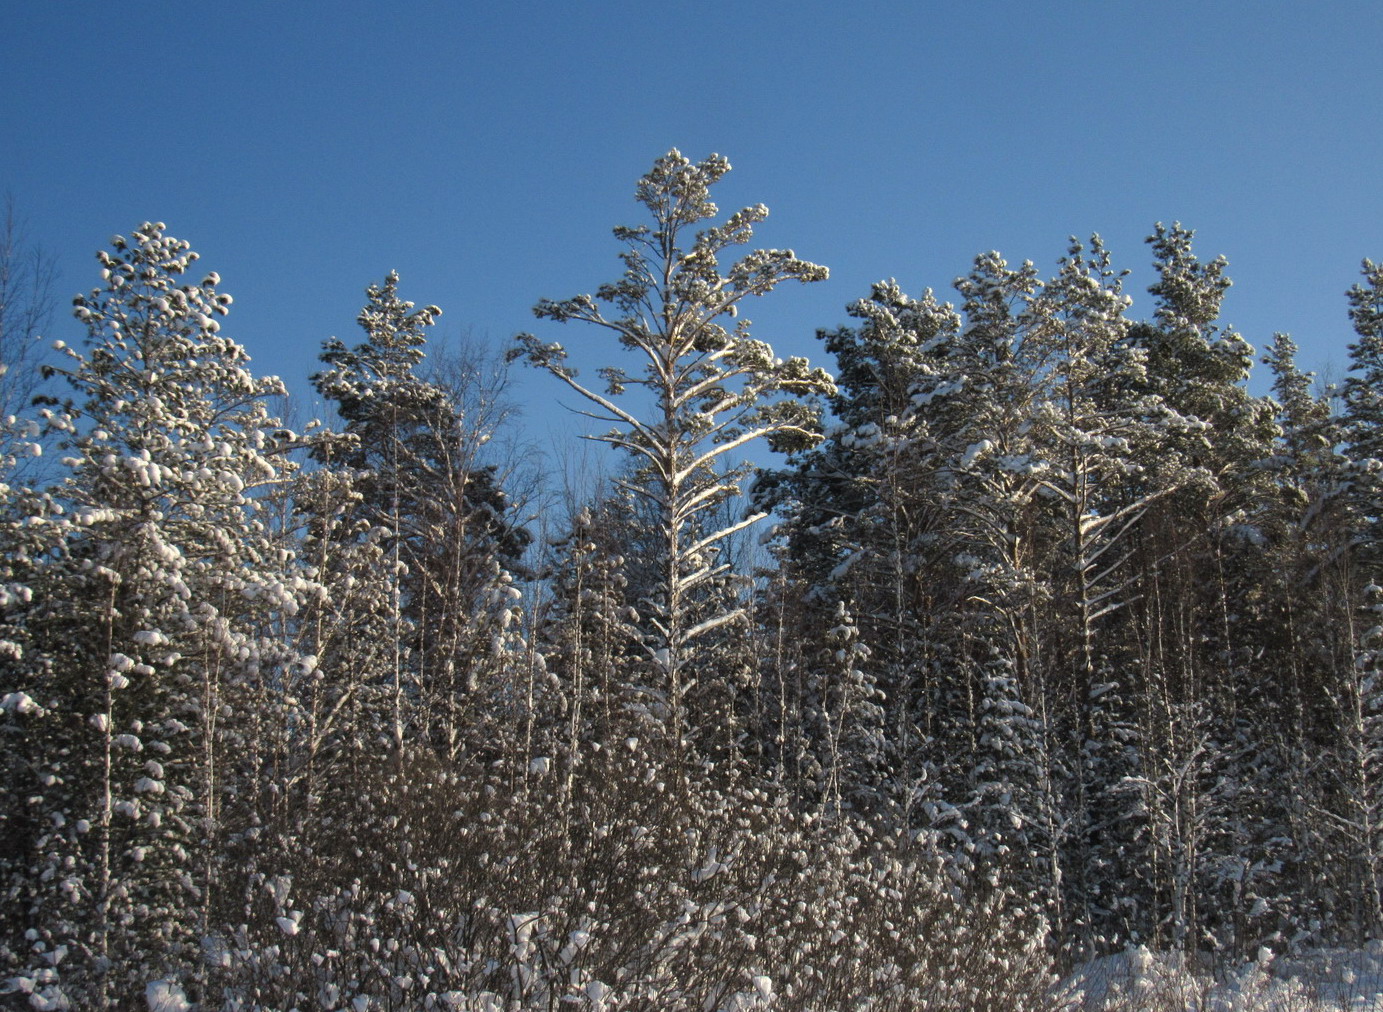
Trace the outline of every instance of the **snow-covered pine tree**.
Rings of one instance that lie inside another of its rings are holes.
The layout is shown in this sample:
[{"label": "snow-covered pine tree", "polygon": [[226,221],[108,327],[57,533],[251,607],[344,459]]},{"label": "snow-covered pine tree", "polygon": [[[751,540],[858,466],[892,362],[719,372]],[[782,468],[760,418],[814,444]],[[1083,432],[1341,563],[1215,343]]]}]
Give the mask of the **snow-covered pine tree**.
[{"label": "snow-covered pine tree", "polygon": [[950,661],[930,629],[955,592],[954,585],[935,578],[926,561],[939,551],[941,509],[911,427],[910,400],[914,386],[942,359],[961,322],[957,313],[927,290],[920,299],[907,296],[895,281],[875,283],[869,296],[846,307],[859,324],[817,333],[836,360],[837,391],[829,400],[836,421],[820,446],[793,457],[791,469],[759,476],[755,497],[786,512],[784,565],[792,576],[781,589],[799,599],[790,603],[806,636],[834,626],[833,610],[847,600],[870,656],[863,664],[883,695],[889,769],[886,785],[901,813],[914,809],[937,779],[921,742],[935,734],[930,721],[938,712],[932,698]]},{"label": "snow-covered pine tree", "polygon": [[1272,480],[1272,492],[1255,512],[1254,523],[1265,543],[1251,576],[1256,586],[1256,607],[1244,611],[1249,635],[1271,676],[1254,680],[1243,702],[1257,715],[1241,768],[1245,775],[1235,817],[1246,833],[1259,839],[1231,889],[1242,896],[1231,926],[1242,951],[1278,937],[1305,937],[1311,926],[1334,918],[1323,908],[1338,891],[1333,878],[1349,863],[1333,859],[1336,824],[1320,815],[1332,792],[1321,744],[1330,739],[1333,720],[1323,687],[1332,684],[1348,629],[1354,624],[1350,594],[1341,594],[1350,565],[1346,462],[1335,446],[1343,441],[1327,395],[1312,392],[1314,377],[1296,367],[1296,343],[1280,332],[1261,360],[1272,372],[1279,431],[1273,455],[1261,463]]},{"label": "snow-covered pine tree", "polygon": [[447,759],[492,754],[496,741],[493,732],[507,723],[495,707],[514,704],[514,697],[500,686],[508,674],[506,656],[519,629],[513,573],[530,537],[515,521],[494,469],[479,458],[490,433],[469,429],[446,388],[421,376],[427,332],[441,311],[433,305],[418,309],[398,295],[398,274],[390,274],[382,285],[371,286],[359,320],[367,341],[350,348],[335,337],[327,342],[321,357],[327,368],[311,377],[316,390],[335,405],[347,439],[319,445],[317,459],[352,477],[352,503],[342,507],[354,523],[336,527],[347,538],[378,542],[380,570],[350,575],[391,588],[392,656],[379,674],[387,684],[390,746],[395,750],[425,742]]},{"label": "snow-covered pine tree", "polygon": [[1173,490],[1149,506],[1136,528],[1129,567],[1137,572],[1137,593],[1129,611],[1137,630],[1129,641],[1137,655],[1140,753],[1147,767],[1134,778],[1147,785],[1146,799],[1167,798],[1171,809],[1149,808],[1151,851],[1144,863],[1157,917],[1146,925],[1168,944],[1236,944],[1224,926],[1239,916],[1231,877],[1254,863],[1255,834],[1235,814],[1244,797],[1239,787],[1253,776],[1238,763],[1250,757],[1254,686],[1247,615],[1252,612],[1253,580],[1263,549],[1254,511],[1272,493],[1263,461],[1272,455],[1275,430],[1272,404],[1246,390],[1254,351],[1242,336],[1220,322],[1220,309],[1229,284],[1224,257],[1204,263],[1194,255],[1191,230],[1158,224],[1149,239],[1159,280],[1148,290],[1157,298],[1153,320],[1132,326],[1127,341],[1146,356],[1146,383],[1138,389],[1154,400],[1164,434],[1138,461]]},{"label": "snow-covered pine tree", "polygon": [[[1310,928],[1333,930],[1349,942],[1378,935],[1383,909],[1380,905],[1380,758],[1383,754],[1380,718],[1383,702],[1378,671],[1380,595],[1376,573],[1381,561],[1377,526],[1383,487],[1383,440],[1379,436],[1383,413],[1383,267],[1365,259],[1361,280],[1348,290],[1349,314],[1358,338],[1350,347],[1351,372],[1344,382],[1341,417],[1322,423],[1302,394],[1286,399],[1305,420],[1291,429],[1301,462],[1290,469],[1302,516],[1302,530],[1296,540],[1304,551],[1309,581],[1304,588],[1307,629],[1304,639],[1307,695],[1299,714],[1304,728],[1294,736],[1305,746],[1290,754],[1307,786],[1302,796],[1310,810],[1294,837],[1302,859],[1296,870],[1317,890],[1303,893],[1304,907],[1296,917]],[[1333,443],[1343,444],[1336,459]]]},{"label": "snow-covered pine tree", "polygon": [[46,963],[74,1008],[129,1008],[153,978],[179,977],[192,993],[205,970],[200,945],[225,911],[240,874],[223,863],[231,837],[270,818],[276,767],[290,758],[282,688],[294,660],[275,635],[311,589],[261,513],[261,497],[292,471],[279,452],[294,439],[267,411],[264,398],[283,392],[280,382],[251,375],[243,349],[218,331],[231,302],[213,272],[196,284],[185,277],[198,256],[158,224],[145,224],[99,255],[103,285],[75,300],[75,315],[87,327],[86,352],[67,349],[71,400],[46,418],[61,434],[67,477],[45,497],[27,497],[8,518],[7,559],[13,581],[8,622],[21,628],[25,650],[6,657],[2,679],[21,702],[6,708],[11,770],[23,779],[27,831],[7,849],[7,949]]},{"label": "snow-covered pine tree", "polygon": [[[314,386],[336,407],[344,431],[315,436],[310,447],[316,464],[293,488],[294,519],[301,531],[303,563],[324,590],[289,628],[304,656],[297,675],[299,760],[289,787],[294,809],[273,868],[264,859],[244,927],[228,942],[229,985],[244,1004],[285,1008],[308,1001],[403,1001],[400,978],[417,948],[465,960],[453,943],[456,919],[476,901],[473,865],[484,849],[508,848],[528,831],[512,788],[525,774],[534,707],[526,677],[541,675],[540,658],[520,651],[522,626],[511,570],[528,543],[494,470],[480,457],[490,431],[474,428],[457,403],[472,391],[421,375],[427,331],[440,311],[403,301],[394,274],[370,289],[359,320],[367,339],[353,348],[336,339],[327,342]],[[505,811],[504,832],[496,842],[483,830],[496,811]],[[437,991],[453,990],[459,977],[432,966]],[[414,902],[437,913],[422,926],[413,924]],[[484,923],[469,934],[489,940]]]},{"label": "snow-covered pine tree", "polygon": [[1101,922],[1113,914],[1108,882],[1133,871],[1119,866],[1129,852],[1128,806],[1108,790],[1137,769],[1130,734],[1136,689],[1126,631],[1126,606],[1137,597],[1137,571],[1130,563],[1138,523],[1149,508],[1176,488],[1156,467],[1165,414],[1155,396],[1147,393],[1143,351],[1129,345],[1122,279],[1098,235],[1086,244],[1072,239],[1058,270],[1024,314],[1034,358],[1043,363],[1036,376],[1040,391],[1032,413],[1033,452],[1026,464],[1055,509],[1046,515],[1041,562],[1047,593],[1041,606],[1046,684],[1028,699],[1042,710],[1044,730],[1070,765],[1064,818],[1068,828],[1066,889],[1090,941],[1118,944],[1118,928]]},{"label": "snow-covered pine tree", "polygon": [[[1030,261],[1013,269],[995,252],[978,256],[970,273],[956,282],[965,323],[945,352],[915,385],[911,418],[916,443],[930,473],[929,491],[943,511],[930,562],[939,578],[959,589],[958,605],[935,634],[953,660],[933,723],[941,750],[957,752],[951,764],[952,798],[973,810],[974,834],[998,849],[1018,825],[1030,851],[1048,850],[1035,863],[1028,888],[1050,898],[1060,875],[1063,817],[1048,791],[1061,790],[1066,776],[1044,767],[1048,760],[1061,762],[1060,750],[1041,748],[1041,725],[1030,722],[1033,714],[1054,723],[1057,707],[1046,695],[1051,676],[1036,617],[1048,593],[1041,568],[1051,540],[1049,512],[1039,479],[1041,448],[1033,423],[1047,351],[1034,337],[1030,309],[1043,287]],[[1062,927],[1058,909],[1051,910],[1057,929]]]},{"label": "snow-covered pine tree", "polygon": [[[738,491],[743,469],[721,467],[731,453],[762,437],[775,449],[790,450],[817,440],[817,413],[805,398],[831,392],[831,379],[799,358],[777,359],[768,345],[750,337],[748,320],[737,318],[743,303],[789,280],[808,282],[826,278],[827,270],[783,250],[755,250],[722,269],[719,257],[752,239],[754,225],[767,218],[762,204],[735,212],[722,224],[692,231],[719,214],[709,189],[729,171],[729,161],[715,154],[696,164],[672,149],[639,182],[635,194],[650,216],[652,224],[617,228],[614,236],[625,244],[623,277],[589,295],[537,304],[535,315],[558,323],[583,322],[611,331],[641,365],[635,373],[613,366],[602,369],[603,391],[581,381],[561,345],[523,334],[513,354],[551,372],[592,405],[591,417],[613,424],[612,431],[593,437],[632,453],[642,480],[623,485],[652,506],[660,539],[658,596],[644,605],[656,635],[648,647],[670,748],[679,763],[699,722],[686,708],[707,670],[702,646],[711,633],[743,618],[742,607],[722,601],[706,612],[695,608],[698,591],[727,572],[721,553],[727,538],[761,518],[759,514],[726,524],[703,522]],[[631,386],[644,390],[653,403],[648,408],[622,397]]]},{"label": "snow-covered pine tree", "polygon": [[1343,426],[1347,456],[1352,468],[1352,499],[1357,520],[1368,533],[1360,545],[1363,564],[1371,573],[1383,564],[1379,546],[1383,543],[1374,530],[1383,512],[1383,265],[1366,259],[1361,267],[1362,279],[1347,291],[1351,321],[1358,339],[1350,345],[1350,373],[1343,385],[1344,411]]},{"label": "snow-covered pine tree", "polygon": [[[1040,286],[1030,264],[1015,272],[991,253],[961,282],[968,322],[930,293],[913,300],[894,282],[882,282],[847,311],[862,323],[821,335],[839,360],[839,391],[831,402],[839,421],[820,448],[795,458],[795,470],[760,481],[761,494],[789,505],[787,569],[805,585],[805,607],[819,609],[812,626],[837,627],[822,611],[853,600],[871,679],[885,692],[887,773],[879,795],[893,799],[896,823],[949,840],[955,869],[982,870],[983,880],[997,882],[1013,870],[1015,854],[1033,858],[1045,809],[1053,839],[1063,816],[1056,809],[1060,785],[1044,772],[1041,729],[1026,698],[1036,683],[1026,672],[1037,652],[1014,647],[1032,613],[1030,604],[1016,604],[1031,583],[1028,534],[1037,484],[1030,473],[985,459],[1001,439],[1011,443],[999,457],[1012,464],[1027,434],[1038,369],[1025,342],[1026,310]],[[1054,895],[1033,868],[1004,886]],[[1059,882],[1061,861],[1040,863]],[[1045,782],[1051,803],[1044,808],[1038,797]]]},{"label": "snow-covered pine tree", "polygon": [[[875,284],[869,296],[847,306],[847,313],[862,322],[817,334],[836,361],[836,392],[828,399],[835,423],[819,446],[795,456],[792,470],[761,475],[756,483],[755,496],[766,504],[790,506],[790,523],[786,526],[791,564],[816,597],[852,597],[866,604],[858,618],[868,628],[879,605],[872,601],[875,595],[896,600],[879,620],[891,623],[908,604],[896,601],[901,593],[896,572],[869,576],[869,569],[902,558],[896,549],[923,533],[922,518],[914,519],[903,501],[908,487],[908,441],[905,426],[913,388],[959,329],[960,317],[949,305],[939,303],[929,289],[917,300],[905,294],[894,280]],[[884,642],[875,642],[875,659],[883,659]]]}]

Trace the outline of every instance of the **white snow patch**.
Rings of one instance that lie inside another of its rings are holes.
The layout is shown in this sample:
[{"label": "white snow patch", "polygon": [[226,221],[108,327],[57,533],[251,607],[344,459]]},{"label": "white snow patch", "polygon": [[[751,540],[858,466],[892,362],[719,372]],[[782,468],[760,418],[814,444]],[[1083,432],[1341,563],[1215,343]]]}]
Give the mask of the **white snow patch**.
[{"label": "white snow patch", "polygon": [[1169,953],[1154,953],[1141,946],[1082,964],[1054,989],[1052,1007],[1067,1012],[1083,1012],[1106,1009],[1185,1009],[1189,1012],[1322,1012],[1327,1009],[1354,1012],[1383,1009],[1383,943],[1375,941],[1360,950],[1326,949],[1308,951],[1296,956],[1278,956],[1264,947],[1255,960],[1228,967],[1212,967],[1211,962]]},{"label": "white snow patch", "polygon": [[982,439],[968,447],[961,459],[959,465],[961,469],[969,469],[982,454],[993,449],[994,443],[987,439]]},{"label": "white snow patch", "polygon": [[149,1012],[193,1012],[193,1007],[188,1001],[183,990],[175,980],[165,980],[152,981],[147,985],[145,995]]},{"label": "white snow patch", "polygon": [[15,692],[5,695],[0,701],[0,710],[7,712],[23,715],[42,713],[43,709],[25,692]]}]

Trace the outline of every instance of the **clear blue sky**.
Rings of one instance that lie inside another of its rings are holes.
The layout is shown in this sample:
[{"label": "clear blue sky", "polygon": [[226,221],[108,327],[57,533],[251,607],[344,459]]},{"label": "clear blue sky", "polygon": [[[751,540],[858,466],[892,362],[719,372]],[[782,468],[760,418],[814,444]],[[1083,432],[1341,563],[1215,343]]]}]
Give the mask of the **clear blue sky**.
[{"label": "clear blue sky", "polygon": [[[0,11],[0,181],[61,269],[62,297],[96,283],[94,252],[113,234],[155,218],[192,243],[237,301],[226,330],[249,348],[259,371],[278,374],[304,396],[322,339],[334,334],[353,342],[364,287],[398,268],[406,297],[443,306],[442,335],[470,332],[500,344],[526,328],[576,347],[605,338],[532,320],[534,301],[586,292],[619,273],[612,225],[638,221],[632,185],[657,155],[675,145],[691,157],[724,153],[736,167],[717,194],[722,208],[763,201],[774,212],[759,239],[831,267],[829,283],[784,289],[752,308],[757,334],[780,352],[821,357],[813,331],[845,322],[844,306],[890,275],[909,291],[946,290],[977,253],[991,248],[1051,271],[1070,234],[1102,233],[1120,265],[1133,268],[1134,315],[1149,313],[1146,235],[1157,219],[1195,227],[1201,255],[1227,254],[1234,283],[1225,314],[1260,350],[1281,329],[1301,343],[1303,367],[1343,371],[1350,334],[1343,296],[1364,256],[1383,259],[1383,14],[1376,2],[840,3],[836,2],[562,3],[272,2],[10,3]],[[537,439],[581,423],[556,411],[557,382],[530,371],[515,388]],[[72,339],[77,327],[62,314],[52,336]],[[615,355],[604,346],[582,360],[595,365]]]}]

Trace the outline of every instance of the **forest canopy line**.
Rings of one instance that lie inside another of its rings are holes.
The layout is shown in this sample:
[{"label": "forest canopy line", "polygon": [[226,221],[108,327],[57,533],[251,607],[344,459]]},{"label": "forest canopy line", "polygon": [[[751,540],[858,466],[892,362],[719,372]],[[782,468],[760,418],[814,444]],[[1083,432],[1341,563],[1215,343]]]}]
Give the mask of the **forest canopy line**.
[{"label": "forest canopy line", "polygon": [[[1150,313],[1140,315],[1100,237],[1071,241],[1051,277],[984,252],[955,284],[956,303],[881,281],[821,338],[829,369],[775,354],[746,320],[756,299],[825,278],[826,267],[752,243],[762,204],[722,216],[711,196],[730,163],[670,151],[637,184],[642,223],[616,229],[622,273],[589,295],[538,303],[534,312],[608,352],[594,380],[576,371],[560,343],[523,333],[510,352],[577,396],[609,457],[610,480],[533,526],[490,448],[497,423],[471,373],[430,369],[427,338],[441,310],[407,301],[397,273],[368,286],[359,343],[327,339],[311,384],[333,416],[288,428],[271,410],[284,384],[254,375],[243,348],[221,330],[233,302],[186,242],[147,222],[99,254],[99,284],[73,302],[84,340],[55,346],[41,385],[29,381],[48,299],[40,283],[0,300],[0,353],[7,370],[0,522],[0,1008],[219,1010],[583,1009],[1045,1009],[1053,973],[1133,944],[1227,960],[1383,937],[1383,554],[1383,267],[1368,261],[1343,303],[1357,334],[1344,383],[1321,389],[1279,333],[1263,353],[1272,395],[1249,393],[1255,349],[1219,319],[1229,265],[1197,256],[1189,228],[1155,225]],[[787,455],[771,470],[740,462],[755,442]]]}]

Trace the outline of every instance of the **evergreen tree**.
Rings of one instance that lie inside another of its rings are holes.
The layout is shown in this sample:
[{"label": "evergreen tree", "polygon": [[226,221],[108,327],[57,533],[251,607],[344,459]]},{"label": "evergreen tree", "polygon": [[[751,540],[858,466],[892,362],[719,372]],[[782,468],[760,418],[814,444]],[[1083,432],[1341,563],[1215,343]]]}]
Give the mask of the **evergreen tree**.
[{"label": "evergreen tree", "polygon": [[317,459],[351,475],[353,492],[346,509],[353,523],[335,527],[343,536],[378,542],[380,570],[352,575],[391,588],[392,655],[386,666],[393,749],[424,740],[446,758],[487,753],[499,715],[488,708],[505,697],[496,687],[506,676],[504,655],[518,631],[513,574],[530,538],[515,522],[494,468],[479,461],[479,451],[489,434],[468,430],[446,389],[417,375],[425,355],[426,332],[441,312],[434,305],[418,309],[398,296],[398,274],[390,274],[382,286],[371,286],[359,322],[368,340],[350,349],[336,338],[327,342],[321,357],[328,368],[312,377],[317,391],[335,404],[347,438],[316,449]]},{"label": "evergreen tree", "polygon": [[[745,299],[765,295],[784,280],[812,281],[824,278],[827,270],[781,250],[755,250],[721,271],[720,255],[748,242],[768,211],[761,205],[737,211],[722,224],[691,231],[719,213],[708,191],[730,168],[719,155],[694,164],[675,150],[658,159],[637,186],[636,197],[649,213],[653,224],[616,228],[615,237],[625,244],[623,277],[589,295],[537,304],[536,316],[558,322],[585,322],[613,332],[623,347],[637,355],[643,370],[632,374],[614,366],[602,369],[604,393],[581,382],[561,346],[524,334],[515,353],[552,373],[594,406],[593,416],[616,426],[598,439],[631,453],[644,480],[621,486],[649,502],[657,524],[659,583],[647,615],[657,634],[648,646],[669,741],[675,756],[683,756],[689,731],[707,726],[687,713],[688,696],[702,694],[706,659],[700,645],[716,630],[743,619],[742,607],[722,604],[704,611],[695,608],[698,590],[728,571],[719,556],[728,538],[761,517],[721,525],[702,521],[737,493],[742,470],[719,468],[726,455],[761,437],[776,449],[791,449],[816,440],[817,415],[802,397],[831,392],[831,379],[799,358],[776,359],[768,345],[750,338],[748,321],[736,318]],[[621,397],[631,386],[646,390],[654,402],[649,416],[640,418],[638,407],[621,407]]]},{"label": "evergreen tree", "polygon": [[284,481],[290,469],[279,453],[294,438],[266,411],[265,398],[283,392],[279,381],[254,378],[241,348],[218,331],[231,302],[213,272],[197,285],[183,279],[197,255],[158,224],[146,224],[99,255],[104,285],[76,299],[75,315],[88,329],[86,353],[69,350],[65,375],[74,397],[47,421],[62,432],[68,476],[49,496],[21,498],[7,523],[10,579],[29,590],[14,594],[10,621],[22,629],[25,649],[6,658],[4,678],[27,704],[9,706],[10,763],[29,810],[23,832],[9,837],[6,858],[9,952],[42,952],[56,969],[68,1000],[91,1008],[126,1007],[155,977],[178,976],[194,983],[202,975],[201,942],[222,915],[238,875],[223,864],[233,832],[271,818],[273,766],[287,759],[286,725],[274,700],[295,657],[275,634],[310,590],[265,520],[261,496]]},{"label": "evergreen tree", "polygon": [[1149,290],[1157,298],[1153,320],[1130,327],[1126,342],[1144,355],[1146,381],[1136,389],[1156,406],[1159,436],[1133,458],[1162,495],[1149,504],[1128,536],[1131,591],[1126,615],[1139,768],[1127,782],[1144,784],[1143,807],[1126,825],[1138,826],[1145,847],[1136,903],[1144,915],[1135,930],[1177,947],[1211,939],[1213,944],[1240,945],[1233,926],[1248,909],[1232,878],[1255,862],[1256,833],[1235,813],[1252,811],[1240,789],[1253,778],[1247,742],[1257,721],[1247,619],[1256,596],[1252,575],[1261,564],[1263,541],[1255,520],[1271,484],[1262,462],[1272,456],[1276,429],[1271,402],[1246,390],[1254,349],[1238,334],[1218,321],[1228,281],[1224,257],[1203,263],[1193,252],[1191,230],[1158,225],[1150,238],[1158,280]]},{"label": "evergreen tree", "polygon": [[1362,266],[1363,280],[1348,290],[1349,314],[1358,339],[1349,346],[1351,373],[1344,382],[1344,431],[1347,455],[1352,467],[1353,509],[1367,534],[1363,544],[1363,563],[1372,568],[1380,565],[1376,546],[1381,542],[1373,531],[1383,510],[1380,505],[1383,467],[1383,266],[1366,259]]}]

